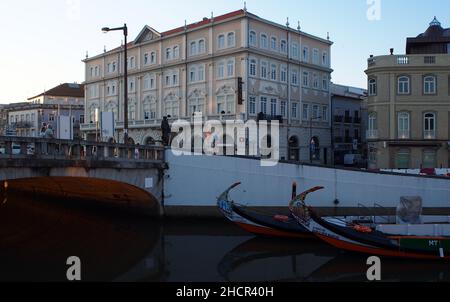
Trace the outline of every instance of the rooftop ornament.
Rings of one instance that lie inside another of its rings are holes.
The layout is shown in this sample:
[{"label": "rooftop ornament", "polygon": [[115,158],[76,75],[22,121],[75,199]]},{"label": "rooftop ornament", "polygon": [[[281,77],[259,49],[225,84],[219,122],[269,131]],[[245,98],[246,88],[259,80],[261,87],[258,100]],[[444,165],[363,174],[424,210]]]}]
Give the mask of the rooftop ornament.
[{"label": "rooftop ornament", "polygon": [[441,26],[441,23],[437,20],[436,15],[433,20],[430,24],[430,26]]}]

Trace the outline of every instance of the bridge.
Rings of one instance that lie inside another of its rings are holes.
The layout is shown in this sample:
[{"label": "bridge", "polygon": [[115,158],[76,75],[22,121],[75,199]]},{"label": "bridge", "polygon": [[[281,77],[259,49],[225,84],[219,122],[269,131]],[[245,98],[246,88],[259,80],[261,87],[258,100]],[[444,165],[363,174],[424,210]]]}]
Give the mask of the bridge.
[{"label": "bridge", "polygon": [[0,203],[6,203],[8,192],[18,191],[24,194],[36,194],[63,199],[83,200],[92,201],[151,215],[162,215],[164,204],[163,182],[164,176],[164,171],[167,167],[165,161],[165,148],[158,146],[149,146],[114,144],[99,142],[77,141],[37,138],[0,136]]}]

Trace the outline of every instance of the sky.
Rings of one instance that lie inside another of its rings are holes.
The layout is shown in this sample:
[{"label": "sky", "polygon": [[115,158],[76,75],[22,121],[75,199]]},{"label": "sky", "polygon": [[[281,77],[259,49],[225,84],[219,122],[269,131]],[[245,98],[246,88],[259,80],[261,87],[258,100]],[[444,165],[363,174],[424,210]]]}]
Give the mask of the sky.
[{"label": "sky", "polygon": [[[120,32],[102,33],[101,28],[106,26],[113,27],[128,23],[130,39],[134,39],[146,24],[159,31],[163,31],[184,25],[184,19],[189,23],[200,21],[204,17],[210,17],[213,11],[215,16],[243,8],[244,0],[201,0],[179,1],[129,0],[125,1],[97,0],[0,0],[0,25],[2,42],[0,48],[0,103],[20,102],[64,82],[84,82],[84,65],[81,61],[88,54],[92,56],[102,53],[104,48],[109,50],[121,44],[122,36]],[[292,28],[296,28],[299,20],[303,31],[324,38],[330,33],[330,39],[334,42],[332,53],[333,82],[340,84],[366,88],[366,78],[364,73],[369,55],[381,55],[388,54],[390,48],[394,48],[396,53],[405,53],[405,38],[419,35],[426,30],[435,15],[446,29],[450,26],[450,1],[433,0],[253,0],[246,0],[249,11],[264,18],[284,25],[288,16]]]}]

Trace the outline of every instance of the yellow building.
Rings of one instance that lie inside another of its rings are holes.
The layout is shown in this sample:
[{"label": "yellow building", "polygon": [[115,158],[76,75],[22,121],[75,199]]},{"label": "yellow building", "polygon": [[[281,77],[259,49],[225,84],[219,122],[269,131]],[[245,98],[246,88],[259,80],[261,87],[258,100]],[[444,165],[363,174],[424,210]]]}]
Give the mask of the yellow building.
[{"label": "yellow building", "polygon": [[[300,26],[296,29],[268,21],[250,13],[243,9],[217,17],[205,18],[199,22],[161,33],[146,25],[132,43],[128,44],[129,98],[128,112],[129,122],[129,135],[136,143],[145,144],[161,140],[160,124],[163,117],[168,116],[171,123],[178,118],[190,120],[194,113],[201,112],[206,120],[245,120],[261,118],[269,120],[276,119],[282,121],[281,137],[282,159],[309,160],[311,135],[320,143],[320,152],[313,158],[328,163],[331,157],[331,136],[329,83],[331,78],[330,57],[331,41],[302,32]],[[123,139],[123,47],[85,59],[86,69],[86,123],[82,128],[88,138],[93,137],[95,112],[114,112],[117,130],[116,140]],[[238,77],[244,82],[242,100],[238,100],[237,93]]]},{"label": "yellow building", "polygon": [[450,89],[450,29],[444,29],[435,17],[426,31],[415,38],[407,38],[406,55],[394,55],[391,49],[391,55],[370,57],[366,73],[368,77],[368,112],[369,116],[367,133],[369,154],[369,167],[375,169],[408,169],[449,167]]}]

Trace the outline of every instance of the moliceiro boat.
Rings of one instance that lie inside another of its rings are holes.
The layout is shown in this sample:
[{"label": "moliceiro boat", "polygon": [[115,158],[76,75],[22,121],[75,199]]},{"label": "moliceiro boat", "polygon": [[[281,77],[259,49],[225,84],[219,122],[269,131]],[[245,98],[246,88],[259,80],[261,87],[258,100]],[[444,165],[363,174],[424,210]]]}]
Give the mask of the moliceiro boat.
[{"label": "moliceiro boat", "polygon": [[[229,196],[231,191],[242,184],[240,183],[235,183],[217,198],[217,204],[220,211],[226,218],[248,232],[258,235],[277,237],[296,238],[314,238],[314,236],[306,229],[300,225],[294,217],[290,216],[281,215],[274,213],[262,213],[232,201]],[[293,194],[295,197],[296,186],[294,183],[293,190]]]},{"label": "moliceiro boat", "polygon": [[[395,224],[373,224],[369,225],[353,223],[338,219],[323,219],[316,214],[313,208],[306,205],[304,196],[300,195],[292,201],[289,207],[293,217],[295,217],[301,226],[313,233],[316,237],[333,246],[344,250],[380,256],[420,259],[439,259],[450,260],[450,225],[447,217],[436,217],[433,222],[431,217],[424,217],[425,223],[417,213],[421,212],[421,206],[410,202],[410,208],[405,207],[407,198],[402,199],[403,206],[399,206],[399,215]],[[323,187],[316,187],[315,191],[323,189]],[[415,221],[412,225],[409,221]]]}]

